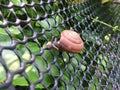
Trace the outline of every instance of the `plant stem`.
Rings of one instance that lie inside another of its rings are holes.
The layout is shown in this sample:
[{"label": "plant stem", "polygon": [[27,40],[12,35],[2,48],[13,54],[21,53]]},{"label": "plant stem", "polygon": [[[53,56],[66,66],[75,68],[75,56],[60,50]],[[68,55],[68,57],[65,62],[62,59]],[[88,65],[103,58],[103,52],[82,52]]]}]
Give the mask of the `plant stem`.
[{"label": "plant stem", "polygon": [[97,16],[96,18],[93,18],[93,22],[98,22],[102,24],[111,28],[112,28],[113,31],[117,31],[116,30],[120,31],[120,28],[119,30],[117,25],[115,26],[113,26],[104,22],[99,20]]}]

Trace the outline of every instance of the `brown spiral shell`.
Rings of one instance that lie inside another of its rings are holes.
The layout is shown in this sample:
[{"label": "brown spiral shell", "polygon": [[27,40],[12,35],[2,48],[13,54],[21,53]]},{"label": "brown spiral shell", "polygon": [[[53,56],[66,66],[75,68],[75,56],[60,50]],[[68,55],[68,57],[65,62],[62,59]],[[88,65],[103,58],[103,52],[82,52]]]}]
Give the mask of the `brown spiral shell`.
[{"label": "brown spiral shell", "polygon": [[84,44],[80,36],[79,35],[79,34],[72,30],[65,30],[61,32],[61,37],[59,41],[58,40],[59,48],[59,49],[70,53],[77,53],[81,52],[82,48],[83,50]]}]

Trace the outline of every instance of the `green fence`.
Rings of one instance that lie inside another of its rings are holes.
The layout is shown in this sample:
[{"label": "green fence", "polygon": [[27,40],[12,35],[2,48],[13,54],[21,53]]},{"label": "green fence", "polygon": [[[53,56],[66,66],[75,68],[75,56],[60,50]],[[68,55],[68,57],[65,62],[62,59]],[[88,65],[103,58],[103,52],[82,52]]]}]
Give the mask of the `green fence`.
[{"label": "green fence", "polygon": [[[118,28],[120,27],[120,4],[116,4],[110,3],[101,4],[101,0],[40,0],[0,0],[0,90],[119,90],[120,88],[120,33]],[[51,40],[52,36],[54,36],[56,41],[60,39],[60,34],[63,30],[70,29],[71,26],[81,37],[84,43],[84,47],[82,51],[78,54],[74,54],[63,51],[59,51],[55,49],[48,49],[46,46],[47,42]],[[117,28],[117,29],[110,27],[98,22],[93,22],[93,18],[95,20],[96,16],[100,18],[98,19],[110,25]]]}]

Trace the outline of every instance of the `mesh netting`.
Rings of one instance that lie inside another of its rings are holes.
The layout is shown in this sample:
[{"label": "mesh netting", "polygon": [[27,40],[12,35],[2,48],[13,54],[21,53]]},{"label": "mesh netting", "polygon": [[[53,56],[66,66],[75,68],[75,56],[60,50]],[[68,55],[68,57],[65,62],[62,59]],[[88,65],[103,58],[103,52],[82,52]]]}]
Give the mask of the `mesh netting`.
[{"label": "mesh netting", "polygon": [[[102,5],[100,0],[85,0],[83,3],[82,0],[0,0],[0,61],[0,90],[104,90],[120,90],[120,61],[119,63],[120,57],[120,36],[118,31],[114,31],[110,28],[103,25],[99,23],[93,23],[92,20],[93,18],[97,17],[101,20],[113,26],[118,25],[120,26],[120,4],[116,5],[109,3]],[[73,54],[62,51],[58,51],[54,49],[48,49],[46,46],[47,42],[51,40],[52,36],[55,36],[55,41],[59,40],[60,36],[60,32],[66,29],[70,29],[71,26],[77,33],[79,33],[84,42],[84,48],[81,52],[77,54]]]}]

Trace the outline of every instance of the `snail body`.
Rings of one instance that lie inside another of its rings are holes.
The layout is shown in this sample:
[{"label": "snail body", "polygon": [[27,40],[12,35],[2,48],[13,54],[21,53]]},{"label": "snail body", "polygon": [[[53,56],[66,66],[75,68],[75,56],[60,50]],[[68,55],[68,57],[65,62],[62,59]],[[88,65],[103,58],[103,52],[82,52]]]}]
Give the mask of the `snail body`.
[{"label": "snail body", "polygon": [[61,36],[59,41],[55,42],[55,41],[48,42],[47,45],[48,48],[54,48],[61,51],[65,51],[71,53],[77,53],[81,52],[84,46],[84,44],[82,40],[79,35],[79,34],[72,30],[65,30],[61,32]]}]

